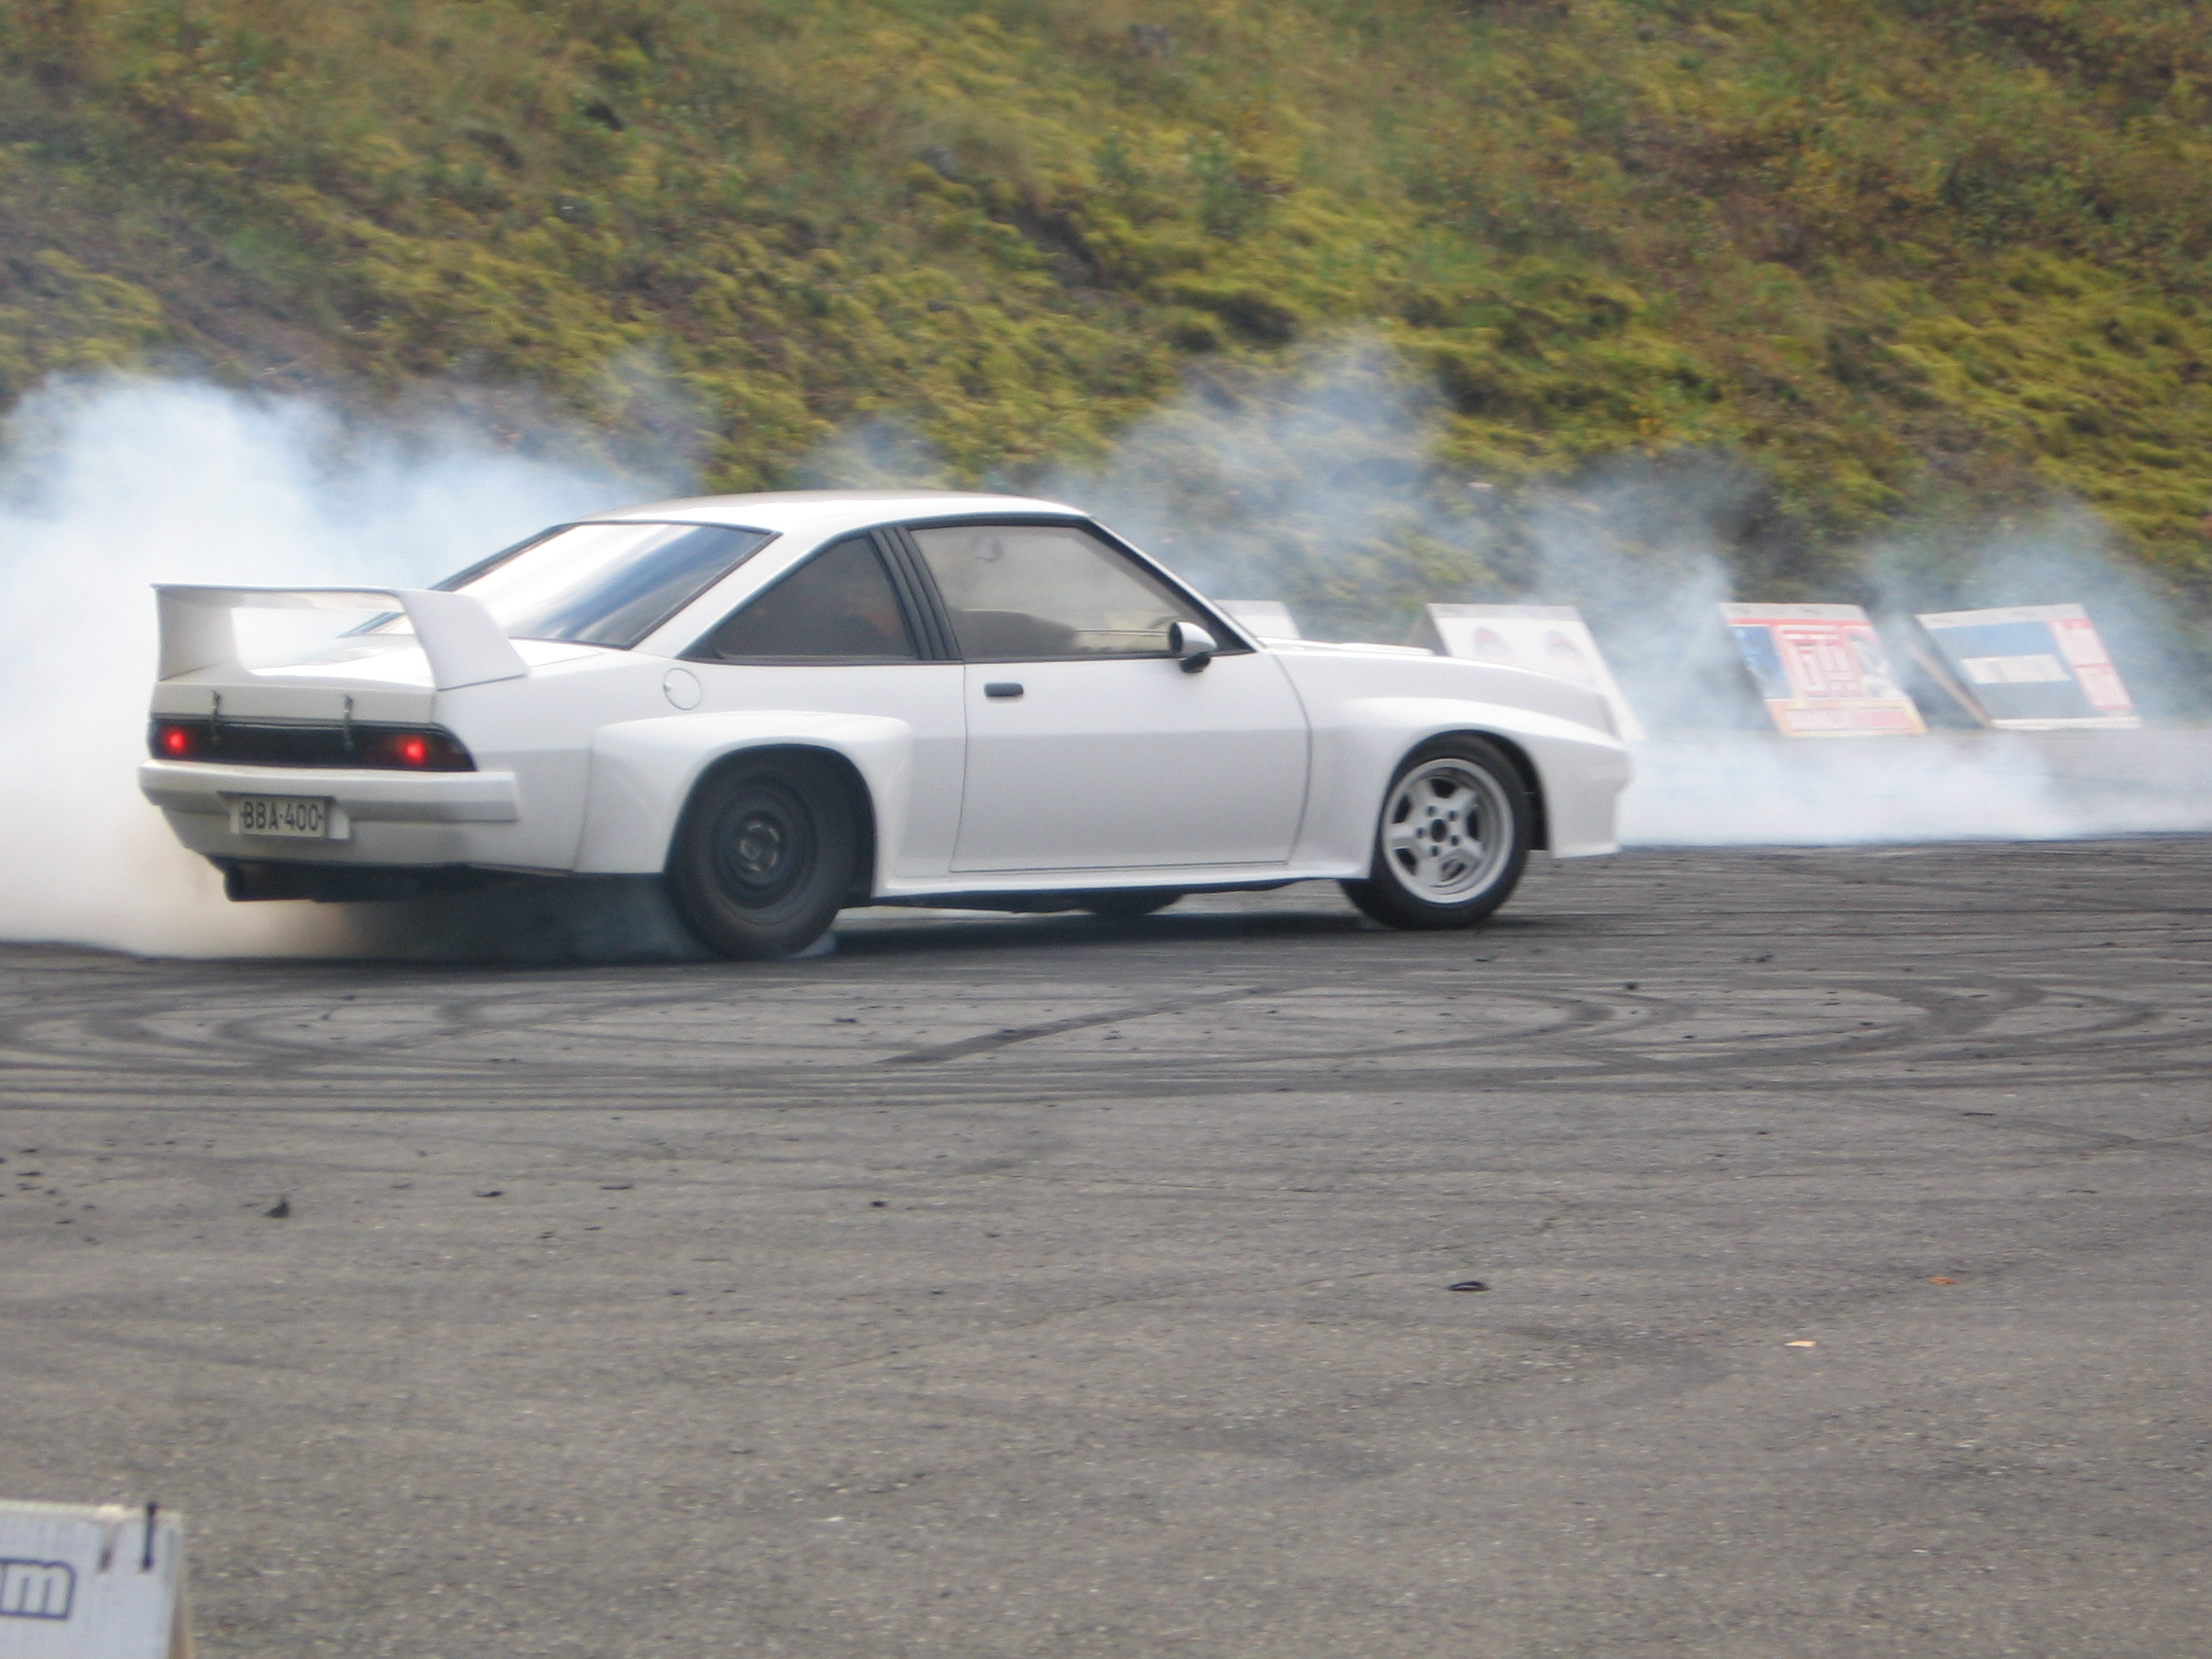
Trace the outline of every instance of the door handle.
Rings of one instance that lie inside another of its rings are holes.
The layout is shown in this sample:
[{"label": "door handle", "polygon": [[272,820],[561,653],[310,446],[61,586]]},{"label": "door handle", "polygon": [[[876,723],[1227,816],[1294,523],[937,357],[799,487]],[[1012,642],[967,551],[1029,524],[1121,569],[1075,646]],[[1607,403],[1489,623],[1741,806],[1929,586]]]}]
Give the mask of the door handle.
[{"label": "door handle", "polygon": [[984,688],[985,697],[993,699],[1011,699],[1019,698],[1024,695],[1024,687],[1020,682],[985,682]]}]

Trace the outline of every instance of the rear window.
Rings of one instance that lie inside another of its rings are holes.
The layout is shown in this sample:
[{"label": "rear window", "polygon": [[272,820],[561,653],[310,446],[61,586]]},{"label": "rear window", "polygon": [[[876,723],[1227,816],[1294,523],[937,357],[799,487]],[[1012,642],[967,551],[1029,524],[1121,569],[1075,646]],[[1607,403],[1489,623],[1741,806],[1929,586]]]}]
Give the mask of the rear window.
[{"label": "rear window", "polygon": [[[509,638],[571,642],[630,649],[772,540],[772,533],[750,529],[673,523],[579,523],[557,529],[461,571],[435,585],[480,599]],[[405,618],[380,622],[378,631],[406,632]]]}]

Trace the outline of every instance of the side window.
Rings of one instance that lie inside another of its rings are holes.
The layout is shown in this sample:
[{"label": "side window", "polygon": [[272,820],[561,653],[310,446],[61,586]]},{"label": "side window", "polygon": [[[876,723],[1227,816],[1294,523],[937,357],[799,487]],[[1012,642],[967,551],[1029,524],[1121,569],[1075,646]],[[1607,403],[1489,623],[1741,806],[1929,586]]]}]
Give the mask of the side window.
[{"label": "side window", "polygon": [[1204,625],[1204,618],[1148,571],[1081,527],[1051,525],[911,526],[909,530],[943,598],[962,655],[971,661],[1165,655],[1169,624],[1179,621]]},{"label": "side window", "polygon": [[913,661],[920,655],[885,568],[869,536],[856,536],[830,545],[725,619],[689,655],[696,659],[730,662]]}]

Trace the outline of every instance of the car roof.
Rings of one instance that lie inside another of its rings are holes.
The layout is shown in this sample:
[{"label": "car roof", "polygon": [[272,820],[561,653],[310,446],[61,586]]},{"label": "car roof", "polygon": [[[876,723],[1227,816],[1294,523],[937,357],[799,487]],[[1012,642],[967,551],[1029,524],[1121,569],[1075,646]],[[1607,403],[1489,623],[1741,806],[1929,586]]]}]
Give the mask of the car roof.
[{"label": "car roof", "polygon": [[750,528],[785,534],[807,532],[823,535],[893,522],[968,517],[984,513],[1046,514],[1078,518],[1087,516],[1063,503],[995,494],[927,490],[884,491],[854,490],[764,493],[674,499],[591,515],[588,522],[670,521]]}]

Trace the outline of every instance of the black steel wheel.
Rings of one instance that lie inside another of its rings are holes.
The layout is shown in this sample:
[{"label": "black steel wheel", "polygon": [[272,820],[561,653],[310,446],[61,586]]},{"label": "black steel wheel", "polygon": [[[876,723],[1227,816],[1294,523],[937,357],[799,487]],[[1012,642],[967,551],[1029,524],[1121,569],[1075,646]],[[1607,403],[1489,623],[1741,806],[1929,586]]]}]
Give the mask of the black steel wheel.
[{"label": "black steel wheel", "polygon": [[810,946],[827,932],[850,891],[862,840],[848,785],[830,762],[801,753],[734,757],[707,775],[694,792],[675,833],[666,872],[667,888],[679,916],[703,945],[720,955],[742,960],[787,957]]},{"label": "black steel wheel", "polygon": [[1532,831],[1532,806],[1519,770],[1494,744],[1473,735],[1456,735],[1422,744],[1403,760],[1384,795],[1376,830],[1370,876],[1341,884],[1352,903],[1374,919],[1400,929],[1429,930],[1467,927],[1489,916],[1512,894],[1524,870]]}]

